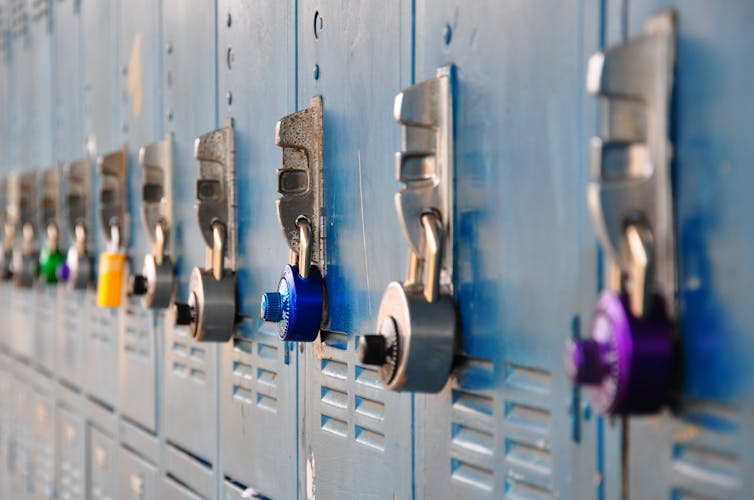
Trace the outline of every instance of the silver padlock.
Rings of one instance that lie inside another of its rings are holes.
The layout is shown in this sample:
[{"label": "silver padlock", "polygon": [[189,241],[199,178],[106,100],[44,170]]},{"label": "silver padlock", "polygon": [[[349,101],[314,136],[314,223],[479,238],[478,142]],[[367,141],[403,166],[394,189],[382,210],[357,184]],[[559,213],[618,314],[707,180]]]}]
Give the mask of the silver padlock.
[{"label": "silver padlock", "polygon": [[21,228],[21,245],[14,248],[13,255],[12,269],[13,277],[13,282],[16,287],[27,288],[32,287],[37,274],[39,253],[36,241],[36,184],[37,180],[36,173],[32,171],[14,176],[14,188],[12,204],[15,214],[13,218],[17,221],[17,226]]},{"label": "silver padlock", "polygon": [[453,125],[452,108],[453,67],[439,69],[437,78],[420,83],[405,90],[396,97],[395,119],[403,125],[403,150],[397,154],[398,178],[406,186],[395,196],[398,216],[410,248],[408,276],[404,283],[392,282],[384,292],[377,318],[377,334],[360,337],[358,354],[361,363],[379,366],[379,376],[387,388],[400,391],[437,392],[445,387],[453,366],[458,338],[459,324],[452,292],[453,253],[452,248],[453,194]]},{"label": "silver padlock", "polygon": [[30,223],[25,223],[22,228],[22,243],[21,248],[16,248],[13,253],[13,262],[12,266],[13,282],[16,287],[25,288],[30,288],[33,286],[38,270],[39,251],[36,247],[34,226]]},{"label": "silver padlock", "polygon": [[175,303],[175,324],[188,326],[191,336],[198,341],[224,342],[230,339],[235,329],[237,312],[235,257],[236,228],[235,209],[235,198],[234,141],[232,121],[228,120],[223,128],[204,134],[197,139],[195,146],[195,157],[200,163],[200,177],[197,183],[197,219],[207,246],[207,265],[204,270],[196,267],[192,270],[187,303]]},{"label": "silver padlock", "polygon": [[77,290],[85,290],[93,283],[94,275],[94,262],[90,251],[89,230],[94,226],[93,219],[92,186],[92,161],[88,157],[72,162],[65,168],[65,174],[67,190],[66,201],[66,219],[68,227],[73,237],[73,243],[68,249],[65,262],[59,271],[59,280],[66,283],[68,287]]},{"label": "silver padlock", "polygon": [[142,296],[143,306],[154,309],[164,309],[169,307],[174,301],[177,284],[175,269],[170,250],[172,219],[172,185],[173,157],[172,134],[168,134],[164,139],[141,148],[139,161],[144,172],[144,183],[142,187],[142,221],[152,242],[152,251],[145,255],[141,274],[132,275],[129,287],[130,294]]}]

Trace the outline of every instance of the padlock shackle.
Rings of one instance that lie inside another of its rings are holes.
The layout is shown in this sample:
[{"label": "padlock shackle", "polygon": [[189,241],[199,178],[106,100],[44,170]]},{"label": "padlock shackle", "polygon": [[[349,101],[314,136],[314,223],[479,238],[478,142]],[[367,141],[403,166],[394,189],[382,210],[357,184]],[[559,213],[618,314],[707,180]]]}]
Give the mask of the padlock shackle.
[{"label": "padlock shackle", "polygon": [[215,279],[219,281],[223,279],[224,273],[224,263],[225,257],[227,232],[225,224],[219,220],[215,220],[212,224],[213,246],[211,252],[212,272]]},{"label": "padlock shackle", "polygon": [[83,223],[77,223],[74,228],[74,244],[77,251],[79,255],[85,255],[86,251],[87,232],[86,227]]},{"label": "padlock shackle", "polygon": [[163,262],[168,235],[168,230],[166,221],[161,218],[155,226],[155,237],[153,243],[152,254],[155,260],[156,264],[161,265]]},{"label": "padlock shackle", "polygon": [[443,236],[443,230],[441,220],[435,211],[422,214],[421,221],[424,232],[425,247],[424,266],[424,295],[427,302],[432,303],[436,302],[439,294],[439,288],[443,246],[442,244]]},{"label": "padlock shackle", "polygon": [[59,242],[59,230],[57,224],[53,223],[49,223],[46,228],[47,240],[47,247],[49,251],[57,251]]},{"label": "padlock shackle", "polygon": [[299,229],[299,274],[301,278],[308,279],[310,274],[311,260],[311,225],[306,217],[301,216],[297,218],[296,223]]}]

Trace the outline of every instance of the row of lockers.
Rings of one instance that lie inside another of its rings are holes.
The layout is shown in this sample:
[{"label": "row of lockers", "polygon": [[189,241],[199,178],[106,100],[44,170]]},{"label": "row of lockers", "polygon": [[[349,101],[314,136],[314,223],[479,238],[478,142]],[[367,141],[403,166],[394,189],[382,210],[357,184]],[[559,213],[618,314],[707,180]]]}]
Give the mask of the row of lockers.
[{"label": "row of lockers", "polygon": [[[126,274],[136,274],[153,243],[141,220],[147,172],[139,163],[139,149],[169,138],[172,155],[171,250],[178,278],[177,301],[189,298],[191,268],[207,268],[208,244],[197,220],[197,180],[205,176],[196,157],[195,138],[233,124],[235,220],[227,229],[236,273],[236,326],[227,342],[200,342],[174,320],[179,310],[152,311],[137,297],[122,294],[120,307],[98,307],[94,281],[86,291],[37,281],[30,289],[2,283],[0,346],[0,492],[1,498],[192,498],[196,497],[343,498],[646,498],[745,497],[753,490],[754,444],[750,360],[754,319],[748,292],[754,268],[746,264],[754,233],[745,216],[754,179],[747,165],[754,145],[741,135],[752,128],[754,67],[744,63],[754,42],[749,28],[754,9],[744,0],[713,6],[690,0],[519,2],[276,0],[108,0],[0,1],[3,65],[0,72],[0,177],[79,164],[97,172],[97,159],[123,151]],[[588,336],[597,293],[610,281],[609,252],[596,241],[586,199],[591,138],[619,130],[586,85],[592,53],[647,33],[646,20],[667,6],[677,15],[677,48],[668,113],[677,276],[672,394],[652,416],[602,416],[588,392],[571,383],[563,364],[567,341]],[[437,78],[437,69],[453,67],[452,112],[455,175],[452,183],[451,280],[441,273],[445,295],[451,291],[460,323],[452,374],[437,394],[386,389],[380,370],[361,361],[356,347],[377,330],[381,297],[388,282],[405,280],[410,248],[395,207],[395,152],[405,151],[412,134],[395,120],[397,94],[411,85]],[[279,167],[286,162],[276,124],[283,117],[315,105],[319,95],[323,106],[322,203],[318,265],[325,275],[326,317],[314,342],[282,342],[275,324],[260,320],[260,293],[275,289],[291,249],[278,219]],[[92,176],[91,254],[114,251],[97,217],[112,201],[94,194],[107,184],[98,172]],[[74,243],[73,231],[61,223],[61,248]]]}]

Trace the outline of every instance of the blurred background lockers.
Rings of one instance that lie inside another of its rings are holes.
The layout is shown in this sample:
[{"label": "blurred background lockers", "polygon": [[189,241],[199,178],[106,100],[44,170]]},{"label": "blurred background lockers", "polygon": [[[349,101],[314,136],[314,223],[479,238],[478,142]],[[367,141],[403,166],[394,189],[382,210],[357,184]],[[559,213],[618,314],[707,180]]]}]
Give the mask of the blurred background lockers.
[{"label": "blurred background lockers", "polygon": [[[754,496],[754,396],[748,364],[754,345],[752,173],[754,6],[747,0],[585,0],[569,2],[425,0],[3,0],[0,4],[0,168],[3,173],[46,168],[128,147],[132,263],[137,266],[150,246],[139,220],[141,175],[138,148],[173,133],[175,232],[181,297],[185,297],[190,267],[204,264],[204,246],[194,216],[196,165],[192,141],[230,117],[235,120],[239,237],[239,310],[245,317],[231,342],[201,345],[133,299],[119,310],[96,309],[93,293],[38,286],[26,292],[2,283],[0,346],[0,498],[236,498],[257,493],[270,498],[622,498],[748,498]],[[564,343],[587,328],[597,292],[601,257],[584,200],[589,174],[588,140],[599,131],[598,103],[584,88],[587,57],[602,46],[642,33],[645,17],[666,6],[677,8],[680,32],[673,122],[681,316],[682,390],[676,410],[644,418],[604,418],[593,411],[587,394],[573,389],[563,370]],[[456,296],[462,321],[463,355],[451,381],[438,395],[395,393],[381,388],[373,370],[356,362],[355,335],[374,332],[378,303],[386,283],[405,275],[406,245],[394,213],[394,152],[400,149],[400,128],[392,119],[393,97],[403,87],[434,76],[437,66],[457,64],[456,125]],[[288,248],[277,224],[275,171],[281,161],[273,130],[278,118],[307,106],[312,95],[323,95],[325,114],[325,203],[329,332],[304,348],[278,341],[274,328],[257,319],[258,295],[276,283]],[[97,230],[96,252],[106,248]]]}]

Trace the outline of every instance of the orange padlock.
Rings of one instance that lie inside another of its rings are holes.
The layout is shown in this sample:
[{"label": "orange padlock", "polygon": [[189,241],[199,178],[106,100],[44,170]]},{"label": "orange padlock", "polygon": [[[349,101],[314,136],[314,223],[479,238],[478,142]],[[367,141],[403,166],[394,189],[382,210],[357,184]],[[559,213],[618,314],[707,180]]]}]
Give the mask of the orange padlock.
[{"label": "orange padlock", "polygon": [[126,256],[121,253],[104,252],[100,254],[98,269],[97,306],[102,307],[119,307],[121,303],[121,299],[123,292],[123,281]]}]

